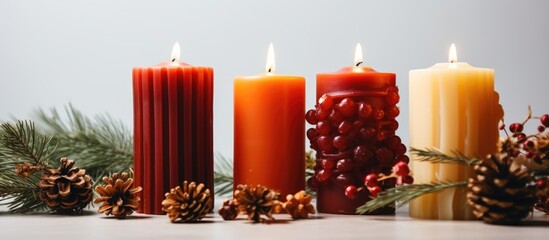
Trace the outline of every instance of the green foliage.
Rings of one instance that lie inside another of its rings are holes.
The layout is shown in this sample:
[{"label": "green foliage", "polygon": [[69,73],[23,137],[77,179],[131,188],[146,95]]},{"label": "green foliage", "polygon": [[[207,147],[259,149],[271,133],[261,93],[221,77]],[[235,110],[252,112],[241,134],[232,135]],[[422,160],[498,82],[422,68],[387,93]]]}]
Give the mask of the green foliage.
[{"label": "green foliage", "polygon": [[215,194],[221,196],[227,196],[232,197],[233,185],[233,165],[232,160],[226,158],[220,154],[216,154],[216,157],[214,163],[214,180]]},{"label": "green foliage", "polygon": [[477,158],[469,157],[458,151],[451,152],[456,156],[451,156],[443,153],[437,149],[433,148],[427,148],[426,150],[422,150],[414,148],[411,148],[410,152],[415,155],[419,156],[419,161],[429,162],[433,163],[452,164],[459,164],[463,165],[470,166],[476,165],[482,162],[482,160]]},{"label": "green foliage", "polygon": [[357,209],[356,213],[360,214],[367,213],[386,206],[391,206],[396,204],[397,208],[407,203],[411,200],[422,195],[440,191],[451,188],[458,187],[467,186],[467,181],[460,182],[439,183],[425,184],[415,184],[399,186],[391,188],[379,193],[378,197],[371,200],[366,203]]}]

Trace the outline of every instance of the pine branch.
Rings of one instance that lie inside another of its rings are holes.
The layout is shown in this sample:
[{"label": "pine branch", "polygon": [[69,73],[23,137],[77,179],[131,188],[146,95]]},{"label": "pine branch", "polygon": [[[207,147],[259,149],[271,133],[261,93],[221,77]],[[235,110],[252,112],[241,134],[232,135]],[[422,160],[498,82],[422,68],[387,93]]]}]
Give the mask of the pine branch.
[{"label": "pine branch", "polygon": [[435,148],[426,148],[426,150],[422,150],[414,148],[411,148],[410,152],[415,155],[419,156],[419,161],[429,162],[433,163],[454,164],[460,164],[468,166],[473,166],[481,163],[482,161],[481,159],[469,157],[458,151],[452,151],[455,157],[442,153],[441,151]]},{"label": "pine branch", "polygon": [[87,173],[96,179],[106,175],[110,172],[115,172],[126,171],[133,166],[133,138],[129,129],[121,121],[117,121],[108,115],[103,115],[97,116],[92,119],[84,115],[70,104],[65,109],[64,120],[57,110],[53,107],[48,114],[40,108],[35,113],[38,125],[43,131],[56,137],[59,141],[59,145],[54,158],[68,157],[77,161],[79,167],[86,169]]},{"label": "pine branch", "polygon": [[214,178],[215,194],[221,196],[228,195],[232,195],[233,189],[233,165],[232,161],[226,158],[219,154],[217,154],[214,163]]},{"label": "pine branch", "polygon": [[29,161],[38,166],[47,166],[47,161],[54,152],[55,148],[52,136],[40,135],[36,133],[34,123],[30,121],[18,121],[14,124],[8,123],[2,123],[1,128],[3,133],[0,137],[0,143],[4,148],[4,153],[5,157],[18,160]]},{"label": "pine branch", "polygon": [[467,181],[460,182],[437,183],[429,184],[415,184],[399,186],[391,188],[379,193],[378,197],[371,200],[366,203],[357,209],[357,214],[362,214],[373,211],[380,208],[387,206],[394,205],[397,201],[397,208],[398,208],[417,197],[426,194],[441,191],[446,189],[458,187],[462,187],[467,185]]}]

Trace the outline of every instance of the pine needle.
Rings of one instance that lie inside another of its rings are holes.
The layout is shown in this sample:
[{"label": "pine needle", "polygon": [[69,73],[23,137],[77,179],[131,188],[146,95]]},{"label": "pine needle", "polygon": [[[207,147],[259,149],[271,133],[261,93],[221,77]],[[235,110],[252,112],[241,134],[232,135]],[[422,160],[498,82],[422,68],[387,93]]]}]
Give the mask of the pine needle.
[{"label": "pine needle", "polygon": [[232,160],[226,158],[220,154],[216,154],[214,165],[214,183],[215,189],[214,191],[216,195],[221,196],[225,196],[232,197],[233,189],[233,165]]},{"label": "pine needle", "polygon": [[396,208],[398,208],[417,197],[425,194],[432,193],[451,188],[458,187],[466,186],[468,181],[463,181],[461,182],[435,183],[431,184],[415,184],[399,186],[391,188],[379,193],[378,197],[371,200],[366,203],[357,209],[357,214],[362,214],[373,211],[380,208],[388,206],[394,206],[395,202],[397,204]]},{"label": "pine needle", "polygon": [[481,163],[483,161],[477,158],[469,157],[458,151],[451,151],[456,156],[451,156],[443,153],[439,150],[435,148],[426,148],[426,150],[422,150],[414,148],[411,148],[410,152],[415,155],[419,156],[418,161],[447,164],[459,164],[467,166],[473,166]]}]

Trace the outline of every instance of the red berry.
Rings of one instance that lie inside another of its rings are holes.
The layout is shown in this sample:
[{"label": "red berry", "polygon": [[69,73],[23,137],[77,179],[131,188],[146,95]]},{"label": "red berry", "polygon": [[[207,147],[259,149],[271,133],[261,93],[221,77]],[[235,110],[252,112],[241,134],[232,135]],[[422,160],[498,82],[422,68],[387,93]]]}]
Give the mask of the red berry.
[{"label": "red berry", "polygon": [[321,162],[322,168],[325,170],[330,170],[335,168],[336,164],[335,160],[331,159],[322,159]]},{"label": "red berry", "polygon": [[402,162],[409,163],[410,160],[408,156],[404,155],[400,155],[402,156],[397,157],[396,161],[398,162]]},{"label": "red berry", "polygon": [[324,121],[319,121],[316,126],[316,130],[318,134],[324,135],[328,135],[330,132],[330,125],[328,121],[322,120]]},{"label": "red berry", "polygon": [[327,136],[321,136],[317,138],[317,143],[320,150],[324,152],[330,152],[333,148],[332,138]]},{"label": "red berry", "polygon": [[545,114],[541,116],[540,119],[541,123],[546,127],[549,127],[549,115],[547,114]]},{"label": "red berry", "polygon": [[388,148],[383,147],[378,149],[377,150],[375,154],[376,158],[380,163],[385,164],[390,163],[393,159],[394,155],[393,154]]},{"label": "red berry", "polygon": [[410,172],[410,170],[408,164],[404,162],[397,162],[399,163],[395,164],[392,170],[396,175],[401,176],[407,176]]},{"label": "red berry", "polygon": [[319,183],[327,183],[330,179],[333,173],[332,171],[328,170],[320,170],[316,175],[316,179],[318,182]]},{"label": "red berry", "polygon": [[521,133],[516,136],[517,138],[517,140],[522,141],[520,140],[525,140],[526,138],[526,134],[522,133]]},{"label": "red berry", "polygon": [[335,110],[332,110],[329,116],[329,118],[330,122],[337,126],[342,122],[344,118],[343,115]]},{"label": "red berry", "polygon": [[389,118],[395,118],[399,116],[400,112],[399,108],[397,106],[394,106],[390,107],[386,110],[385,115]]},{"label": "red berry", "polygon": [[547,181],[544,179],[539,179],[538,181],[537,179],[536,186],[538,188],[545,188],[547,185]]},{"label": "red berry", "polygon": [[408,175],[409,176],[404,177],[403,179],[403,183],[408,184],[412,184],[414,182],[414,178],[413,177]]},{"label": "red berry", "polygon": [[318,103],[321,109],[327,110],[333,106],[333,98],[330,96],[326,94],[324,94],[319,98]]},{"label": "red berry", "polygon": [[545,131],[546,127],[542,125],[539,125],[538,128],[537,128],[540,133]]},{"label": "red berry", "polygon": [[529,140],[528,140],[524,142],[523,147],[525,149],[530,149],[534,148],[535,144],[533,141]]},{"label": "red berry", "polygon": [[378,177],[377,174],[371,173],[366,176],[364,180],[366,186],[370,188],[379,185],[378,181]]},{"label": "red berry", "polygon": [[339,110],[343,116],[348,117],[352,117],[356,112],[356,106],[353,100],[349,98],[344,98],[339,104]]},{"label": "red berry", "polygon": [[387,92],[394,92],[398,93],[398,87],[394,86],[395,87],[389,87],[387,88]]},{"label": "red berry", "polygon": [[317,138],[318,134],[317,130],[314,128],[309,128],[306,133],[307,138],[311,141],[315,140]]},{"label": "red berry", "polygon": [[384,140],[388,137],[391,136],[391,133],[385,130],[381,130],[380,132],[379,130],[376,136],[376,138],[378,141],[382,141]]},{"label": "red berry", "polygon": [[310,177],[309,179],[308,177],[307,184],[308,186],[311,190],[316,191],[318,188],[318,183],[316,179],[316,177]]},{"label": "red berry", "polygon": [[328,109],[317,108],[316,113],[316,115],[317,121],[326,120],[328,117],[330,113],[330,110]]},{"label": "red berry", "polygon": [[374,109],[373,116],[375,120],[380,120],[384,118],[385,114],[383,110],[381,109],[376,109],[375,111]]},{"label": "red berry", "polygon": [[356,162],[365,164],[366,163],[373,157],[373,153],[372,152],[368,147],[364,145],[356,146],[353,152],[353,157]]},{"label": "red berry", "polygon": [[499,127],[499,130],[504,130],[505,128],[505,124],[502,123]]},{"label": "red berry", "polygon": [[394,153],[397,155],[404,155],[407,151],[407,149],[405,145],[404,144],[400,144],[398,148],[394,150]]},{"label": "red berry", "polygon": [[337,162],[337,164],[336,169],[340,172],[347,172],[353,169],[353,163],[351,159],[342,159]]},{"label": "red berry", "polygon": [[346,134],[350,133],[353,128],[353,123],[352,123],[349,121],[345,120],[340,123],[338,127],[338,132],[341,134]]},{"label": "red berry", "polygon": [[531,159],[535,157],[537,155],[533,152],[527,152],[526,157],[526,158],[530,158]]},{"label": "red berry", "polygon": [[388,148],[394,151],[399,148],[399,147],[402,142],[401,138],[398,136],[392,136],[388,138],[387,138],[384,143]]},{"label": "red berry", "polygon": [[370,127],[364,127],[366,128],[362,128],[359,132],[360,138],[364,141],[368,141],[374,139],[376,136],[376,131],[374,128]]},{"label": "red berry", "polygon": [[336,182],[340,187],[344,188],[350,184],[351,184],[352,180],[352,175],[351,175],[347,173],[341,173],[343,174],[339,174],[336,178]]},{"label": "red berry", "polygon": [[333,144],[338,150],[343,151],[348,148],[349,144],[349,138],[345,136],[341,135],[340,135],[333,137]]},{"label": "red berry", "polygon": [[378,186],[373,186],[375,187],[368,188],[370,193],[372,196],[373,197],[377,197],[379,193],[380,191],[381,193],[381,188]]},{"label": "red berry", "polygon": [[518,133],[523,131],[523,125],[519,123],[514,123],[509,126],[509,130],[513,133]]},{"label": "red berry", "polygon": [[318,121],[317,117],[316,116],[316,111],[312,109],[310,110],[308,110],[305,116],[305,118],[308,123],[313,125],[317,123]]},{"label": "red berry", "polygon": [[348,198],[353,199],[355,199],[357,194],[357,189],[354,185],[351,185],[347,186],[345,190],[345,194]]},{"label": "red berry", "polygon": [[398,103],[400,99],[400,97],[398,93],[394,92],[389,92],[386,97],[386,100],[389,105],[394,105]]},{"label": "red berry", "polygon": [[397,130],[399,126],[399,123],[395,120],[390,120],[386,125],[386,129],[390,131],[394,131],[393,132]]},{"label": "red berry", "polygon": [[373,109],[371,105],[363,102],[360,102],[358,105],[358,114],[361,118],[366,119],[372,115]]}]

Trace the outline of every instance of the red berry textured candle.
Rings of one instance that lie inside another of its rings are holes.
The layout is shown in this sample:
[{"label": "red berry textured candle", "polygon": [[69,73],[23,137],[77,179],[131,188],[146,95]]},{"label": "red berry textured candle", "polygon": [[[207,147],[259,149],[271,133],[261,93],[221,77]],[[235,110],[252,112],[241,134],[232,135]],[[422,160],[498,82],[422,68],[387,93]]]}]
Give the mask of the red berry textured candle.
[{"label": "red berry textured candle", "polygon": [[[398,127],[398,123],[395,119],[399,114],[399,109],[396,105],[399,101],[399,96],[395,81],[395,73],[378,73],[370,67],[360,67],[362,54],[358,44],[355,59],[355,66],[342,68],[339,72],[317,74],[316,92],[318,101],[315,109],[309,111],[306,115],[307,122],[315,126],[306,132],[312,149],[316,150],[317,163],[315,169],[315,176],[308,180],[309,186],[317,188],[317,208],[320,212],[342,214],[355,214],[357,208],[366,202],[380,190],[396,186],[394,180],[376,181],[370,180],[370,186],[366,186],[365,178],[372,173],[371,179],[380,174],[390,175],[393,166],[406,152],[406,148],[395,133]],[[389,213],[394,212],[394,208],[385,208],[375,213]]]},{"label": "red berry textured candle", "polygon": [[176,42],[172,55],[171,61],[150,67],[137,67],[133,69],[134,125],[134,175],[135,185],[143,187],[138,212],[154,214],[162,214],[161,203],[166,192],[185,181],[193,181],[203,183],[213,192],[213,69],[209,67],[197,67],[178,62],[179,54],[179,46]]}]

